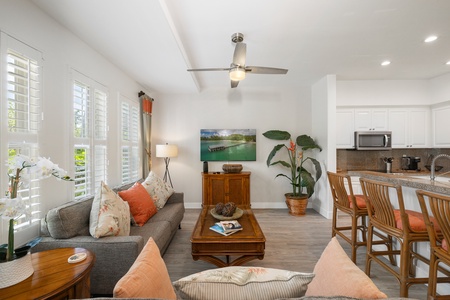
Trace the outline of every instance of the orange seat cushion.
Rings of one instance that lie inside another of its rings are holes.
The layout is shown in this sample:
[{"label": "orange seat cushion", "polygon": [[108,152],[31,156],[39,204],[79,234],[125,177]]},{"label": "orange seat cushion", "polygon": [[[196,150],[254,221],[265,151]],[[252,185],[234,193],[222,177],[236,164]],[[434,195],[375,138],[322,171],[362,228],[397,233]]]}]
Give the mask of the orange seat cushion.
[{"label": "orange seat cushion", "polygon": [[[410,228],[414,231],[418,232],[422,231],[426,231],[427,229],[424,221],[423,214],[419,212],[409,210],[405,210],[409,218]],[[399,229],[403,229],[403,225],[402,223],[400,210],[394,210],[394,214],[396,223],[396,227]]]},{"label": "orange seat cushion", "polygon": [[[366,208],[366,203],[364,195],[354,195],[355,197],[357,207],[361,209]],[[349,195],[349,201],[351,209],[353,206],[353,204],[351,200],[351,198]]]},{"label": "orange seat cushion", "polygon": [[[427,231],[426,225],[424,219],[423,214],[417,211],[405,210],[409,218],[410,226],[411,230],[416,232],[425,231]],[[400,210],[394,210],[394,214],[397,228],[402,229],[403,229],[402,221],[400,215]],[[439,226],[438,224],[433,217],[430,216],[430,220],[434,225],[434,227],[435,231],[439,233],[441,231]]]}]

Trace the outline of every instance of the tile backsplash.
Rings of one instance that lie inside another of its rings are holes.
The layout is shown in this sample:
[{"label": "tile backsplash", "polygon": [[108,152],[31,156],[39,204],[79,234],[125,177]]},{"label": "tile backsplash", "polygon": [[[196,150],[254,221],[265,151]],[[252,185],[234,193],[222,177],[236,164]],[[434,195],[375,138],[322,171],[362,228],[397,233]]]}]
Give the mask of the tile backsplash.
[{"label": "tile backsplash", "polygon": [[[337,171],[344,171],[365,170],[386,171],[386,165],[384,161],[384,157],[393,157],[394,159],[392,163],[392,172],[401,171],[401,157],[404,155],[409,156],[420,157],[421,161],[418,163],[418,167],[423,171],[428,171],[424,166],[431,163],[431,159],[429,159],[430,155],[446,154],[450,155],[450,149],[444,148],[436,149],[422,148],[415,148],[413,149],[394,149],[385,151],[367,150],[368,151],[360,150],[353,150],[337,149]],[[445,172],[450,171],[450,159],[441,158],[436,161],[436,165],[440,165],[444,167],[440,172]]]}]

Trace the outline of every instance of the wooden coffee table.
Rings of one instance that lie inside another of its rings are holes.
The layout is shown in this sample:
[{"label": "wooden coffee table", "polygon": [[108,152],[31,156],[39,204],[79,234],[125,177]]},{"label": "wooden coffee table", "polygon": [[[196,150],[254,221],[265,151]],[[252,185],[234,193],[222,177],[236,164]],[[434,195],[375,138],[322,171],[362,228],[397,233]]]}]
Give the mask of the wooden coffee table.
[{"label": "wooden coffee table", "polygon": [[[265,237],[252,211],[249,207],[240,207],[244,212],[242,217],[237,220],[242,224],[243,230],[228,236],[224,236],[209,229],[217,220],[210,215],[210,210],[215,206],[206,206],[204,205],[191,236],[192,252],[192,256],[194,260],[203,260],[213,264],[219,267],[243,265],[246,262],[256,259],[263,260],[265,251]],[[239,256],[231,261],[230,256]],[[225,260],[218,258],[222,256]]]},{"label": "wooden coffee table", "polygon": [[[90,272],[94,264],[95,259],[95,255],[86,249],[78,248],[62,248],[34,253],[32,255],[32,261],[34,269],[33,275],[21,282],[17,284],[0,290],[0,299],[73,299],[90,298]],[[68,258],[73,254],[82,252],[87,253],[86,259],[77,263],[68,263]],[[5,274],[0,275],[5,277]]]}]

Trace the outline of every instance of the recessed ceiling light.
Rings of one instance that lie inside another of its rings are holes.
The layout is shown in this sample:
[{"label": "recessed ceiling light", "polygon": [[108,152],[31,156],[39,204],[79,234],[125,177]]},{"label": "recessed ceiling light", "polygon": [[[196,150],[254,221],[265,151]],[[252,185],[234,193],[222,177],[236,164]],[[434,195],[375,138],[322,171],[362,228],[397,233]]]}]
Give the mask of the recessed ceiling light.
[{"label": "recessed ceiling light", "polygon": [[390,64],[392,62],[388,61],[384,61],[380,64],[383,66],[386,66]]},{"label": "recessed ceiling light", "polygon": [[447,63],[446,61],[446,65],[450,65],[450,61],[448,61]]},{"label": "recessed ceiling light", "polygon": [[438,37],[434,35],[428,37],[423,41],[427,43],[432,42],[436,40],[437,40]]}]

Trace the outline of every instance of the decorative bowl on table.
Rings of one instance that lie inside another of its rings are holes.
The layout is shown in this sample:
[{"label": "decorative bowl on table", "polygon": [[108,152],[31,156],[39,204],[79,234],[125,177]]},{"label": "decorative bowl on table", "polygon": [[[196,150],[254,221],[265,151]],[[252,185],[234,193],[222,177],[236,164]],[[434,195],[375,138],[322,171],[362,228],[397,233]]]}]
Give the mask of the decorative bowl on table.
[{"label": "decorative bowl on table", "polygon": [[228,220],[236,220],[242,216],[243,214],[243,210],[239,208],[237,208],[232,216],[224,216],[217,213],[216,214],[215,208],[213,208],[210,210],[210,214],[216,219],[217,219],[221,221]]}]

